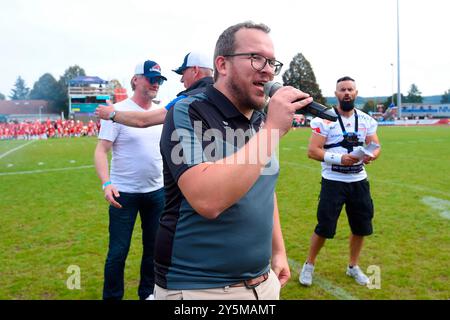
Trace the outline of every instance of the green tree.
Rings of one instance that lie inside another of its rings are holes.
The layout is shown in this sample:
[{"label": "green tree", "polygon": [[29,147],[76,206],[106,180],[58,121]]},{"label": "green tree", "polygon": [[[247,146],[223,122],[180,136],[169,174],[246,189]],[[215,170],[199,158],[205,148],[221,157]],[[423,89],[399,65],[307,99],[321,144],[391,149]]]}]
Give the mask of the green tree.
[{"label": "green tree", "polygon": [[85,70],[79,66],[77,65],[73,65],[75,66],[70,66],[69,68],[65,70],[64,74],[60,77],[59,81],[60,85],[63,85],[66,89],[66,91],[70,80],[79,76],[86,76]]},{"label": "green tree", "polygon": [[60,112],[63,111],[67,116],[68,112],[68,108],[69,104],[68,97],[68,85],[70,80],[79,76],[86,76],[85,70],[78,65],[74,65],[65,70],[64,74],[62,75],[58,81],[59,88],[58,93],[58,97],[55,103],[56,110]]},{"label": "green tree", "polygon": [[362,109],[362,111],[363,111],[367,113],[372,112],[376,112],[376,104],[374,100],[368,100],[364,105]]},{"label": "green tree", "polygon": [[28,98],[29,90],[29,88],[25,86],[25,81],[19,76],[16,81],[9,97],[13,100],[24,100]]},{"label": "green tree", "polygon": [[412,84],[409,91],[405,102],[410,103],[422,103],[423,101],[423,97],[422,99],[421,93],[418,88],[415,84]]},{"label": "green tree", "polygon": [[450,103],[450,89],[446,91],[445,91],[441,98],[441,103],[443,104]]},{"label": "green tree", "polygon": [[0,95],[0,100],[5,100],[6,99],[5,94],[4,96],[1,92]]},{"label": "green tree", "polygon": [[[388,97],[387,97],[386,101],[383,102],[384,107],[385,110],[391,106],[392,100],[392,96]],[[394,106],[397,106],[397,94],[395,93],[393,94],[394,98]],[[406,99],[402,93],[401,95],[401,99],[402,103],[404,103]]]},{"label": "green tree", "polygon": [[289,68],[282,76],[283,81],[284,85],[288,85],[294,87],[303,91],[311,95],[316,102],[324,104],[326,103],[326,99],[324,98],[318,85],[315,77],[314,72],[308,60],[299,52],[293,59],[290,64]]},{"label": "green tree", "polygon": [[117,88],[122,88],[122,86],[118,79],[113,79],[108,82],[107,87],[111,89],[112,91]]},{"label": "green tree", "polygon": [[35,82],[32,90],[31,90],[29,95],[31,99],[38,99],[50,101],[54,101],[58,100],[60,87],[58,83],[54,77],[50,73],[46,73],[40,77],[37,82]]}]

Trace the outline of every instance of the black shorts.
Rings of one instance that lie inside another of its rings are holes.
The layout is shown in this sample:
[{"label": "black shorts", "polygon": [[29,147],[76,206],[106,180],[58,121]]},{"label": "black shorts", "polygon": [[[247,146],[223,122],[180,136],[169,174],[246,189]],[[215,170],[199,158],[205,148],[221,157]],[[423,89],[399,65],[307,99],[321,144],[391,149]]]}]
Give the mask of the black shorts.
[{"label": "black shorts", "polygon": [[320,236],[327,238],[333,238],[336,231],[337,222],[343,206],[345,204],[348,221],[353,235],[366,236],[373,233],[372,223],[372,219],[374,215],[374,208],[372,199],[370,193],[370,187],[369,182],[365,179],[361,181],[349,183],[329,180],[322,178],[320,195],[317,213],[318,224],[315,229],[315,233]]}]

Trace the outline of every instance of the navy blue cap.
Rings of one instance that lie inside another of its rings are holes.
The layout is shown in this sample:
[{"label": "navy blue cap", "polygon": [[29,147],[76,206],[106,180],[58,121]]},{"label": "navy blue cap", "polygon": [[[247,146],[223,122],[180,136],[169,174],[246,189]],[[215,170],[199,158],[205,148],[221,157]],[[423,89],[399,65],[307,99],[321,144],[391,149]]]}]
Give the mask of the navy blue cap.
[{"label": "navy blue cap", "polygon": [[148,78],[159,77],[165,80],[167,80],[167,78],[161,75],[161,67],[156,62],[149,60],[148,60],[143,63],[140,63],[136,66],[135,71],[135,75],[143,75]]}]

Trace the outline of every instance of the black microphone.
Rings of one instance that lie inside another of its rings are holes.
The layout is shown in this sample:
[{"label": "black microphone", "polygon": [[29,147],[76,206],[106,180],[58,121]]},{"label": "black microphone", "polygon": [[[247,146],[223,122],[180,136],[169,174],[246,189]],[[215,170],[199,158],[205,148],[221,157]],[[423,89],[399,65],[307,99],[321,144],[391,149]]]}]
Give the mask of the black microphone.
[{"label": "black microphone", "polygon": [[[333,112],[331,108],[327,108],[327,107],[321,104],[315,102],[311,102],[311,103],[296,112],[302,114],[308,113],[323,119],[329,120],[334,122],[337,121],[337,115]],[[264,92],[267,96],[272,97],[278,89],[284,86],[276,81],[271,81],[264,84]],[[303,100],[301,99],[292,102],[297,102]]]}]

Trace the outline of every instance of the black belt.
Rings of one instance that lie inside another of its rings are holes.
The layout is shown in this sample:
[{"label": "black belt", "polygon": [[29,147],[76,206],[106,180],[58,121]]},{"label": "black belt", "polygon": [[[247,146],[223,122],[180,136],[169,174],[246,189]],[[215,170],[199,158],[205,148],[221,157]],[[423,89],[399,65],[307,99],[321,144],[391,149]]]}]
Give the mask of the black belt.
[{"label": "black belt", "polygon": [[256,278],[246,280],[229,286],[232,287],[241,287],[245,286],[246,288],[251,289],[255,288],[268,279],[269,275],[269,272],[266,273]]}]

